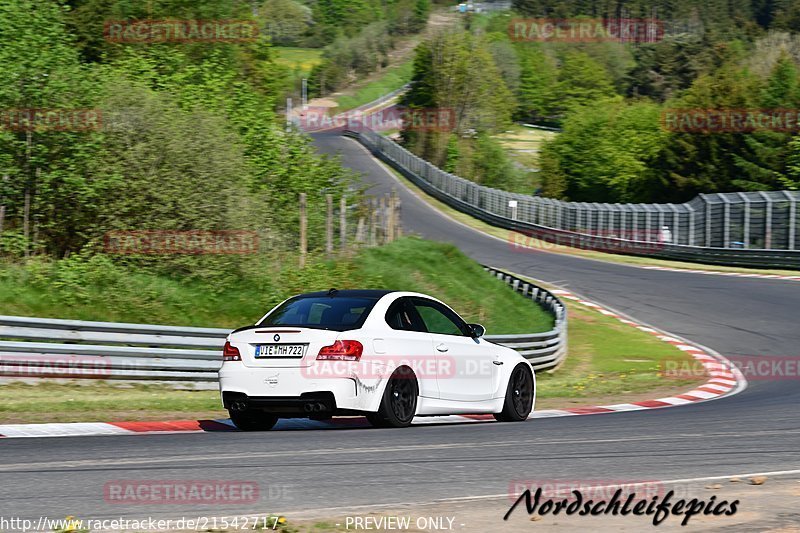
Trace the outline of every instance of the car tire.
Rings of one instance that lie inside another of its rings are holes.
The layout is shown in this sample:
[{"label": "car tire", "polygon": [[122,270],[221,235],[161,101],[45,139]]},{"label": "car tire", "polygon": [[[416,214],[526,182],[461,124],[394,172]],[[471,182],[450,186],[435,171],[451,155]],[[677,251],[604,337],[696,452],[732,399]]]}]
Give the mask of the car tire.
[{"label": "car tire", "polygon": [[374,427],[406,427],[410,426],[416,412],[419,391],[416,377],[411,369],[407,367],[401,367],[394,372],[388,382],[384,392],[378,412],[368,414],[367,418]]},{"label": "car tire", "polygon": [[505,422],[513,422],[526,420],[532,409],[533,405],[534,385],[533,376],[530,370],[526,365],[520,364],[513,370],[509,379],[502,412],[494,414],[494,418],[498,421]]},{"label": "car tire", "polygon": [[269,413],[251,410],[245,411],[239,411],[229,410],[230,419],[239,430],[246,431],[266,431],[272,429],[277,422],[278,417]]},{"label": "car tire", "polygon": [[369,423],[374,427],[381,427],[379,428],[389,427],[388,422],[378,413],[367,413],[366,417]]}]

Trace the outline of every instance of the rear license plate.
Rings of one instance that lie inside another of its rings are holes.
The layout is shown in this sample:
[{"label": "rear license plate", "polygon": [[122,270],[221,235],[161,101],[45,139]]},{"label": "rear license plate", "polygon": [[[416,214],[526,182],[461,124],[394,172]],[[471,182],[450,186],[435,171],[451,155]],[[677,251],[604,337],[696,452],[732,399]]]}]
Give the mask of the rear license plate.
[{"label": "rear license plate", "polygon": [[269,344],[267,345],[257,345],[255,351],[255,357],[258,358],[272,357],[293,358],[301,358],[305,355],[308,344]]}]

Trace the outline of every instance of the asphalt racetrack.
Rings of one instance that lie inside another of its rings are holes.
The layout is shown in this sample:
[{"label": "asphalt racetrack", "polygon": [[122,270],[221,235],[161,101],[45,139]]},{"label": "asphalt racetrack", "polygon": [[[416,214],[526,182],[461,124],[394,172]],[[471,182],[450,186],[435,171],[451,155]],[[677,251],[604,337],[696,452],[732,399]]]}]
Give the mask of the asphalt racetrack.
[{"label": "asphalt racetrack", "polygon": [[[519,424],[473,423],[413,427],[403,430],[364,428],[280,431],[265,433],[208,433],[27,439],[4,439],[0,444],[0,497],[4,514],[25,517],[78,515],[82,518],[219,515],[277,511],[292,517],[292,512],[335,507],[357,510],[356,506],[404,503],[506,493],[513,482],[528,479],[570,479],[663,480],[800,469],[800,389],[796,380],[751,381],[745,391],[730,398],[659,410],[533,420]],[[402,203],[402,221],[405,231],[454,244],[476,260],[554,284],[726,355],[800,356],[800,282],[726,277],[650,270],[544,252],[517,252],[507,243],[478,233],[439,214],[401,185],[354,140],[331,134],[315,137],[321,152],[342,154],[344,164],[362,173],[376,195],[397,187]],[[104,492],[107,483],[126,479],[217,479],[257,481],[262,490],[258,505],[122,505],[106,503]],[[497,508],[498,522],[509,506],[501,503]]]}]

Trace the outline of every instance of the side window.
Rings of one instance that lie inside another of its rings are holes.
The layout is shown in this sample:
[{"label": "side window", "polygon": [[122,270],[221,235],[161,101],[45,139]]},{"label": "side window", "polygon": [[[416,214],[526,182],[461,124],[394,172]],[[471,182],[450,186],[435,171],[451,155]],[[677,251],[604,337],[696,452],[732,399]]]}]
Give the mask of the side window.
[{"label": "side window", "polygon": [[431,333],[462,336],[466,336],[466,324],[456,314],[446,307],[436,302],[422,299],[414,299],[414,307],[419,314],[426,327],[427,331]]},{"label": "side window", "polygon": [[388,309],[385,319],[387,323],[392,329],[408,331],[426,332],[425,324],[408,298],[399,298]]}]

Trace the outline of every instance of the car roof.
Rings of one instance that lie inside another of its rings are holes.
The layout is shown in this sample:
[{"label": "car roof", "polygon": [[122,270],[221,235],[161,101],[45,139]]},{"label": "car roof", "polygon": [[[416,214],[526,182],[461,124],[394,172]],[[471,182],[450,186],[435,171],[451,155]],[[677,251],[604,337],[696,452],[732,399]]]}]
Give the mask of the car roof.
[{"label": "car roof", "polygon": [[[337,290],[335,294],[331,297],[351,297],[372,298],[379,299],[387,294],[389,294],[398,291],[385,289],[344,289],[342,290]],[[324,297],[329,296],[329,291],[319,291],[315,292],[305,293],[296,296],[293,298],[318,297]]]}]

